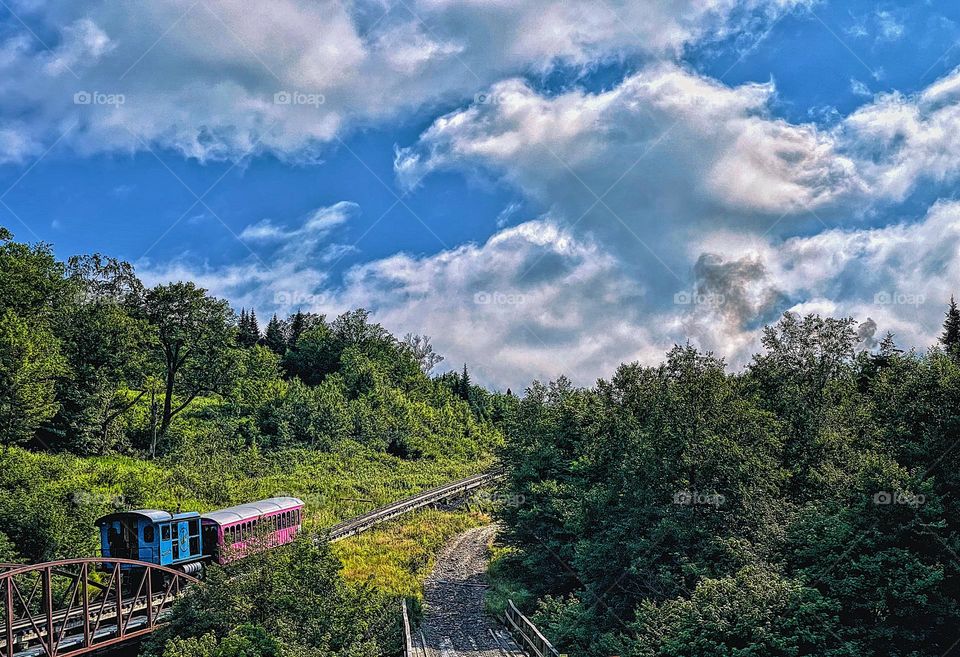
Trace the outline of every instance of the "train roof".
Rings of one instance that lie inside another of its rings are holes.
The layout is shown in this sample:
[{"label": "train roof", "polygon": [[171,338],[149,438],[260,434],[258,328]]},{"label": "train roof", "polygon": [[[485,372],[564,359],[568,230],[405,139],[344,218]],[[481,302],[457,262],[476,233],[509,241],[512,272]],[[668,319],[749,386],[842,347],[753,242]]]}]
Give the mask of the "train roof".
[{"label": "train roof", "polygon": [[265,514],[293,509],[303,506],[303,501],[293,497],[276,497],[239,505],[203,514],[201,517],[221,525],[227,525],[257,518]]},{"label": "train roof", "polygon": [[151,509],[138,509],[109,514],[97,519],[95,524],[100,525],[130,516],[135,516],[146,519],[154,523],[167,521],[175,519],[183,519],[194,518],[200,515],[196,512],[185,512],[176,514],[172,514],[166,511]]}]

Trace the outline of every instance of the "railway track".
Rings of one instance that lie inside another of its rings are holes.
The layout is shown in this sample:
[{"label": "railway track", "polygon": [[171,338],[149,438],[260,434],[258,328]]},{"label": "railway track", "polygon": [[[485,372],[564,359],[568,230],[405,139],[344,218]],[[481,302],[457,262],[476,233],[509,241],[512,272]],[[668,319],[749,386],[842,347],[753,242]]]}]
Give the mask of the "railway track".
[{"label": "railway track", "polygon": [[[175,595],[154,593],[149,590],[148,577],[142,579],[141,588],[131,600],[121,593],[119,562],[125,560],[89,558],[30,565],[0,563],[0,595],[3,599],[3,619],[0,625],[0,654],[4,657],[52,657],[83,654],[151,632],[169,611],[169,606],[180,593],[179,585]],[[332,542],[359,534],[387,521],[418,509],[461,496],[496,480],[502,474],[495,472],[480,474],[429,489],[329,527],[326,538]],[[49,599],[53,577],[72,577],[74,591],[67,608],[35,612],[31,603],[43,583],[42,598]],[[116,584],[112,589],[114,579],[105,587],[87,576],[102,563],[108,563],[115,570]],[[20,594],[14,577],[32,577],[34,590]],[[87,587],[98,588],[103,599],[95,604],[85,604]],[[64,566],[82,566],[78,573],[64,572]],[[146,568],[157,568],[150,564],[125,561]],[[178,577],[193,581],[191,577],[169,571]],[[21,613],[27,609],[31,612],[20,616],[15,611]],[[82,583],[84,594],[78,594]]]},{"label": "railway track", "polygon": [[485,611],[484,597],[487,586],[486,570],[488,557],[488,548],[497,528],[492,525],[469,530],[453,539],[437,558],[434,570],[426,582],[424,593],[424,617],[419,631],[411,637],[408,653],[409,657],[524,657],[525,653],[505,628]]},{"label": "railway track", "polygon": [[480,474],[427,490],[342,522],[335,525],[328,530],[328,540],[333,542],[359,534],[377,525],[407,513],[468,492],[489,484],[502,476],[499,472]]}]

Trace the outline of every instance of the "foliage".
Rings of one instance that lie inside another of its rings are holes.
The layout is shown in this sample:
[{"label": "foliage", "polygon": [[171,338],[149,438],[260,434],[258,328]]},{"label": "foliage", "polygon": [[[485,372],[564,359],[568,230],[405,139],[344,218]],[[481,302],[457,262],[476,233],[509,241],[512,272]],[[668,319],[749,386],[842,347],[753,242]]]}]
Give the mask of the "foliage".
[{"label": "foliage", "polygon": [[340,566],[327,544],[308,535],[303,535],[291,545],[283,549],[265,550],[249,556],[225,568],[210,568],[206,585],[193,587],[178,601],[168,624],[149,638],[145,654],[169,657],[243,657],[281,655],[350,656],[379,655],[381,645],[387,646],[395,632],[397,611],[388,598],[362,586],[347,586],[339,575]]},{"label": "foliage", "polygon": [[954,298],[951,297],[943,327],[943,332],[940,338],[941,342],[948,351],[955,350],[960,347],[960,312]]},{"label": "foliage", "polygon": [[119,456],[83,457],[30,452],[16,447],[0,452],[0,527],[24,560],[36,562],[93,555],[99,542],[94,523],[97,517],[120,509],[137,508],[183,509],[205,511],[278,495],[293,495],[306,501],[308,525],[319,530],[370,509],[469,474],[487,466],[489,461],[410,461],[374,451],[350,441],[329,452],[301,449],[264,452],[255,447],[201,447],[152,461]]},{"label": "foliage", "polygon": [[97,254],[57,261],[49,245],[20,244],[4,229],[0,241],[0,444],[26,443],[29,447],[87,455],[125,454],[157,457],[194,448],[196,443],[274,449],[305,447],[328,451],[348,440],[410,459],[480,459],[500,438],[490,401],[477,389],[461,398],[445,394],[445,384],[425,373],[440,360],[425,336],[410,336],[400,341],[359,308],[328,321],[325,316],[300,311],[285,320],[273,315],[263,336],[254,309],[241,309],[239,317],[227,303],[188,281],[144,287],[130,264]]},{"label": "foliage", "polygon": [[591,389],[576,388],[563,378],[548,385],[534,383],[506,416],[507,441],[501,456],[508,468],[508,491],[523,504],[505,506],[500,512],[510,553],[497,565],[497,597],[514,592],[550,637],[571,654],[720,656],[803,655],[935,657],[951,649],[960,620],[960,454],[960,362],[937,347],[923,354],[898,350],[889,335],[872,354],[860,346],[852,320],[789,315],[764,331],[763,350],[743,372],[729,375],[722,361],[688,346],[673,348],[660,366],[622,365],[611,379]]},{"label": "foliage", "polygon": [[0,444],[7,445],[25,442],[31,438],[41,423],[53,417],[59,406],[54,394],[56,378],[67,373],[67,368],[56,338],[42,325],[32,325],[8,308],[0,317]]}]

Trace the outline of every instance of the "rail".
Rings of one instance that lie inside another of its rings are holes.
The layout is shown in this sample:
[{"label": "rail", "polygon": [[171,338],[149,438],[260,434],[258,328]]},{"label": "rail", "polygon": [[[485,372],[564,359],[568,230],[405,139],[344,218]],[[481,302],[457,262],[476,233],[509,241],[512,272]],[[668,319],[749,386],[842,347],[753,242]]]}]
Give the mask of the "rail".
[{"label": "rail", "polygon": [[406,599],[404,598],[401,603],[404,634],[404,657],[415,657],[409,619]]},{"label": "rail", "polygon": [[[92,557],[37,564],[0,563],[0,657],[74,657],[111,646],[152,632],[167,616],[173,603],[186,587],[199,580],[179,571],[149,563],[117,558]],[[361,533],[376,525],[406,513],[463,494],[488,484],[503,475],[499,473],[484,473],[430,489],[342,522],[329,528],[328,540],[336,541]],[[414,657],[407,610],[404,602],[405,649],[407,657]]]},{"label": "rail", "polygon": [[534,657],[561,657],[561,655],[532,622],[518,610],[513,601],[509,599],[505,614],[505,618],[507,627],[521,643],[522,647]]},{"label": "rail", "polygon": [[329,541],[334,542],[364,532],[376,525],[415,510],[449,498],[458,496],[475,489],[484,486],[501,477],[500,473],[495,472],[475,475],[462,480],[430,489],[337,524],[329,529]]}]

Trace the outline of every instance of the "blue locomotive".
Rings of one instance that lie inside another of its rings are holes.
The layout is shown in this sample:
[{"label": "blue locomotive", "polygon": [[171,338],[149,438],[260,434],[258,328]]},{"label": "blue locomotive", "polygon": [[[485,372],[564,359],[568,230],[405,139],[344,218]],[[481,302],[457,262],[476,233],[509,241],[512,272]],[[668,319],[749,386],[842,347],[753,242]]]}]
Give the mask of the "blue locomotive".
[{"label": "blue locomotive", "polygon": [[[144,509],[110,514],[95,521],[100,530],[103,556],[149,562],[163,566],[174,567],[188,573],[201,571],[204,557],[201,533],[201,518],[198,512],[175,513],[150,509]],[[137,567],[130,565],[123,565],[128,569]]]}]

